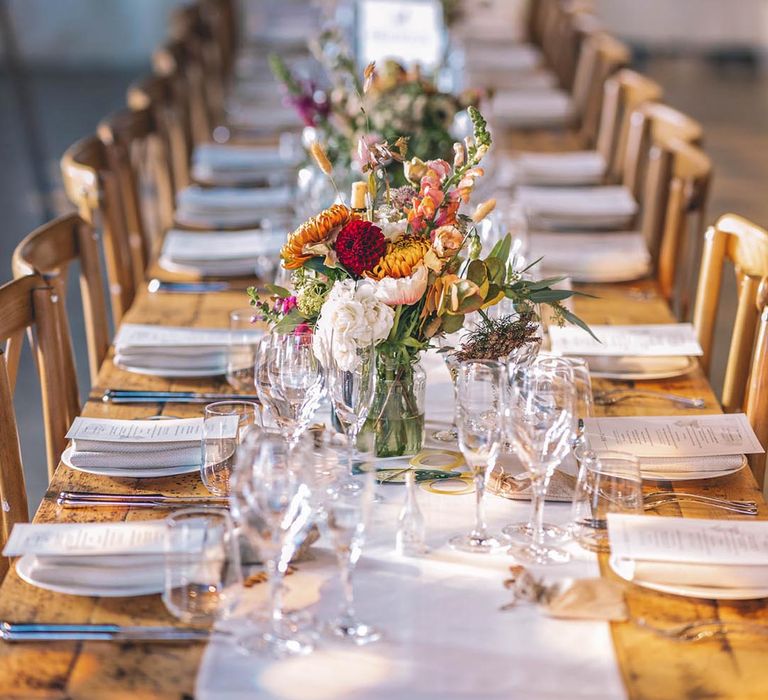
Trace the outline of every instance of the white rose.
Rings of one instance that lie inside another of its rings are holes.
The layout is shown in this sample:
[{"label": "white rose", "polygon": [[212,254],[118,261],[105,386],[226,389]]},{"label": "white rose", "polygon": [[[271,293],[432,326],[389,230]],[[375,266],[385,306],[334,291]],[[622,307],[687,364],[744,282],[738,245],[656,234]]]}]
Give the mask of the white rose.
[{"label": "white rose", "polygon": [[315,354],[321,362],[328,365],[331,355],[342,370],[349,371],[354,370],[359,362],[355,351],[367,342],[379,343],[388,336],[394,321],[394,311],[376,298],[372,286],[364,282],[357,284],[352,280],[345,280],[335,283],[321,309],[315,329],[313,347]]}]

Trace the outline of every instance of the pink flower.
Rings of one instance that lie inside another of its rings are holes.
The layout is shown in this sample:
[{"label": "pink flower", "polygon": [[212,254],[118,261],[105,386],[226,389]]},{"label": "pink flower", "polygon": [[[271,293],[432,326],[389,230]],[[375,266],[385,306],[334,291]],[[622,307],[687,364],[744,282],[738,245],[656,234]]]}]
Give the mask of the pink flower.
[{"label": "pink flower", "polygon": [[409,277],[397,278],[386,277],[380,280],[370,282],[374,287],[374,298],[388,306],[409,305],[413,304],[421,299],[426,291],[428,276],[428,269],[423,265],[419,265]]},{"label": "pink flower", "polygon": [[293,309],[297,306],[297,299],[295,295],[276,300],[276,309],[283,314],[286,315]]},{"label": "pink flower", "polygon": [[307,322],[303,322],[297,326],[294,330],[294,334],[297,335],[308,334],[312,335],[312,329]]}]

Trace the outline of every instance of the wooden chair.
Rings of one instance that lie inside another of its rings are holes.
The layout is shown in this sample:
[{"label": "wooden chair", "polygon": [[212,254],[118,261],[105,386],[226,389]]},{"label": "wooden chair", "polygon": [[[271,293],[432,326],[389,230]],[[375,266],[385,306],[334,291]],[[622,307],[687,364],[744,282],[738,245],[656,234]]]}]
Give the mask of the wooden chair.
[{"label": "wooden chair", "polygon": [[[103,275],[99,253],[98,235],[93,227],[76,214],[68,214],[38,228],[23,239],[15,249],[12,261],[13,273],[15,278],[36,274],[45,280],[60,300],[65,300],[66,296],[68,267],[76,260],[79,264],[79,274],[87,340],[90,374],[92,384],[96,382],[99,370],[109,348],[110,340]],[[71,336],[66,314],[58,314],[62,324],[61,337],[67,339]],[[73,366],[66,369],[69,374],[75,374]],[[70,359],[73,353],[71,347],[67,355]]]},{"label": "wooden chair", "polygon": [[90,136],[78,141],[67,149],[61,159],[61,168],[65,190],[69,199],[75,206],[81,218],[91,226],[101,230],[109,287],[113,325],[117,328],[132,302],[136,292],[136,275],[134,271],[134,262],[123,212],[118,180],[109,168],[106,146],[95,136]]},{"label": "wooden chair", "polygon": [[[750,369],[745,410],[754,431],[764,449],[768,450],[768,277],[764,277],[759,284],[756,301],[756,308],[759,315],[759,323],[756,341]],[[765,493],[766,489],[766,454],[749,455],[749,463],[756,480]]]},{"label": "wooden chair", "polygon": [[[4,543],[14,523],[28,520],[29,514],[15,415],[13,409],[13,396],[24,334],[29,331],[41,385],[47,460],[49,477],[54,473],[66,444],[65,434],[79,411],[76,379],[69,338],[62,337],[63,324],[58,316],[63,313],[63,298],[39,275],[29,275],[0,286],[0,339],[6,343],[5,352],[0,355],[0,400],[5,408],[0,414],[0,498],[2,502],[0,512],[0,546]],[[7,560],[0,560],[0,572],[7,567]]]},{"label": "wooden chair", "polygon": [[[662,97],[662,88],[657,82],[630,69],[621,69],[604,82],[602,108],[596,140],[596,149],[603,157],[607,166],[607,181],[612,182],[620,181],[624,170],[632,114],[644,104],[659,101]],[[635,149],[631,155],[637,158]]]},{"label": "wooden chair", "polygon": [[687,317],[694,262],[697,258],[698,249],[691,241],[692,233],[702,231],[712,174],[711,159],[698,147],[679,139],[657,137],[649,149],[642,218],[642,226],[655,268],[660,292],[681,318]]},{"label": "wooden chair", "polygon": [[156,123],[151,109],[135,110],[126,108],[115,113],[100,122],[97,128],[97,134],[105,149],[108,167],[117,184],[127,237],[135,289],[144,282],[146,270],[164,231],[172,226],[175,201],[172,181],[170,156],[166,153],[166,146]]},{"label": "wooden chair", "polygon": [[733,264],[738,290],[738,302],[728,356],[721,400],[724,410],[728,412],[737,412],[744,408],[751,360],[759,319],[759,312],[755,302],[762,279],[768,275],[768,231],[735,214],[722,215],[706,232],[693,320],[700,343],[704,352],[701,362],[705,371],[709,372],[711,364],[715,327],[723,274],[723,267],[726,260]]}]

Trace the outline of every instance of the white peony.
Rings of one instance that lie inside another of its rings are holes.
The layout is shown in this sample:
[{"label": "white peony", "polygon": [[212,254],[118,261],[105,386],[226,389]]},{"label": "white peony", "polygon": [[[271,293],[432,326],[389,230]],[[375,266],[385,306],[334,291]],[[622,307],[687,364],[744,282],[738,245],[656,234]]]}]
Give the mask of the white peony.
[{"label": "white peony", "polygon": [[374,288],[374,295],[381,302],[390,306],[405,305],[413,304],[422,298],[426,290],[428,279],[428,271],[425,265],[419,265],[410,276],[398,279],[386,277],[378,281],[369,281]]},{"label": "white peony", "polygon": [[395,314],[393,310],[375,297],[373,285],[364,281],[356,284],[353,280],[335,282],[322,307],[315,328],[313,343],[313,351],[320,361],[327,365],[331,355],[341,369],[348,371],[354,370],[357,365],[356,349],[367,343],[378,343],[386,339],[392,327]]},{"label": "white peony", "polygon": [[405,233],[409,222],[405,219],[394,222],[386,221],[378,221],[377,224],[380,227],[383,234],[388,241],[394,241],[402,237]]}]

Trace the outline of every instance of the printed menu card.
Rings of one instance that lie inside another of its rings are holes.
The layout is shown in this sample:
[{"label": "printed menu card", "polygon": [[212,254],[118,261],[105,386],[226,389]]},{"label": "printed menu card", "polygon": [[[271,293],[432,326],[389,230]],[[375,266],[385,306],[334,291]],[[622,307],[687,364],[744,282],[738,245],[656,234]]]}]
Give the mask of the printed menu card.
[{"label": "printed menu card", "polygon": [[696,416],[643,416],[584,418],[584,431],[586,439],[592,449],[596,451],[613,450],[631,453],[639,457],[696,457],[762,453],[763,449],[749,423],[745,414],[723,414]]},{"label": "printed menu card", "polygon": [[554,327],[549,328],[552,352],[565,355],[618,356],[696,356],[704,354],[691,324],[675,324],[615,325],[594,325],[590,327],[598,341],[576,326]]}]

